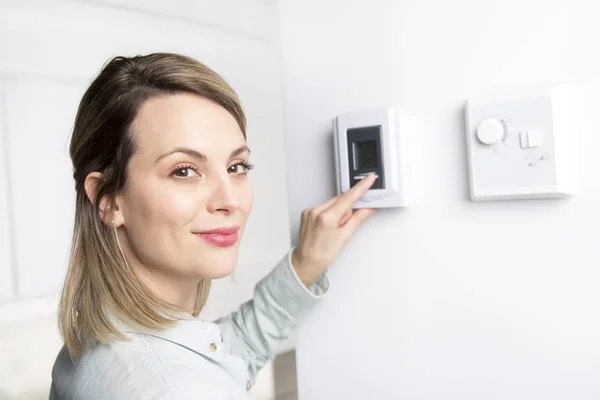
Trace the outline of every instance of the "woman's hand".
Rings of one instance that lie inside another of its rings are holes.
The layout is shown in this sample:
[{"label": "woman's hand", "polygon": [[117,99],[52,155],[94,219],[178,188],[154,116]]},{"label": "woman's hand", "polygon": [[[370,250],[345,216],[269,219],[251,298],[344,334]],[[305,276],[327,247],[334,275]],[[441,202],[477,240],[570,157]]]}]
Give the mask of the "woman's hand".
[{"label": "woman's hand", "polygon": [[347,191],[314,208],[303,211],[300,232],[299,243],[292,253],[292,263],[298,276],[308,288],[318,277],[336,258],[353,233],[357,230],[361,223],[374,213],[375,209],[359,209],[353,212],[352,207],[373,184],[376,179],[376,175],[372,174],[362,180]]}]

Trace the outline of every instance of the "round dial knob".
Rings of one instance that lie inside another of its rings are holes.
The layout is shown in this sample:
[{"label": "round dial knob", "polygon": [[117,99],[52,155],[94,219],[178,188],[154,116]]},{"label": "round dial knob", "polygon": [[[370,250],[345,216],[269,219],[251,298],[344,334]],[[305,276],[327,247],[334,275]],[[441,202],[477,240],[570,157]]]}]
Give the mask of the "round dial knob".
[{"label": "round dial knob", "polygon": [[480,142],[486,145],[490,145],[504,138],[504,125],[497,119],[490,118],[482,121],[478,126],[476,132],[477,137]]}]

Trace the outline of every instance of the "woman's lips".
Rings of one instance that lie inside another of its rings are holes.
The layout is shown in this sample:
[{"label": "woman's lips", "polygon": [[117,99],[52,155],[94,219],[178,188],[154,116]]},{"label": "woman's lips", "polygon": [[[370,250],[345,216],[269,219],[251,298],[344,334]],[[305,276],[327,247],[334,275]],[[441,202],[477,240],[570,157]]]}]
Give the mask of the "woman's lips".
[{"label": "woman's lips", "polygon": [[208,243],[218,247],[227,247],[232,246],[237,243],[239,235],[238,236],[239,227],[228,227],[226,228],[219,228],[207,231],[195,233],[195,235],[203,239],[208,242]]}]

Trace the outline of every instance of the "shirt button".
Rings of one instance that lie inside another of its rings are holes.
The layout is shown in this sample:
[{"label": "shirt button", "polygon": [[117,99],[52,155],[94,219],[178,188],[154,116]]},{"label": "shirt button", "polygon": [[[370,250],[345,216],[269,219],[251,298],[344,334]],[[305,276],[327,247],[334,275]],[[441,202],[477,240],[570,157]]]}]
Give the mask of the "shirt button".
[{"label": "shirt button", "polygon": [[250,380],[247,380],[246,383],[246,387],[247,391],[250,391],[251,387],[251,383]]},{"label": "shirt button", "polygon": [[217,345],[215,343],[211,343],[209,346],[209,347],[212,352],[216,352],[217,348]]}]

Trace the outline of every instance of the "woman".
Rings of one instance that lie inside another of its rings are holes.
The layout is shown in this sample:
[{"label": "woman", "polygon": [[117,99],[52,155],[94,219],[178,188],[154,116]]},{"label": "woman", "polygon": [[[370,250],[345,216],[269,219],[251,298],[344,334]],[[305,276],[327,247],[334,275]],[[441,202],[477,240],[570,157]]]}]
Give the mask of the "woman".
[{"label": "woman", "polygon": [[71,257],[60,303],[59,324],[65,343],[55,362],[50,400],[118,399],[246,399],[256,373],[273,356],[278,341],[287,335],[301,313],[306,312],[329,288],[325,272],[351,235],[374,210],[352,211],[352,206],[373,183],[373,176],[362,181],[349,191],[303,213],[299,244],[256,286],[254,298],[232,314],[212,323],[197,318],[207,298],[211,280],[228,276],[237,264],[238,247],[252,204],[253,195],[248,175],[250,151],[246,145],[246,120],[236,94],[221,77],[201,63],[180,55],[160,53],[130,58],[116,57],[105,66],[82,97],[75,122],[70,148],[76,188],[76,213]]}]

